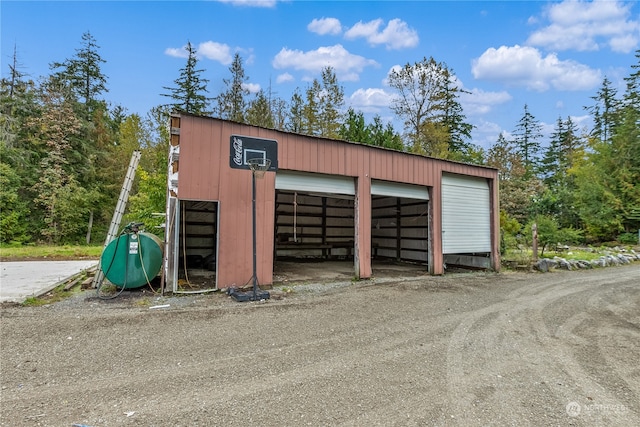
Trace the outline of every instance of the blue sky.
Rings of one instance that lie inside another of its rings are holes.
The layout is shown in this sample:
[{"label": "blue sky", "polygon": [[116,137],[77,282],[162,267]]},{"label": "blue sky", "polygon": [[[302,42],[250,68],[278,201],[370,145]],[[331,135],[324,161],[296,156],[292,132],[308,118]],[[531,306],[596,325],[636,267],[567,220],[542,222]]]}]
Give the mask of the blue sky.
[{"label": "blue sky", "polygon": [[514,1],[284,1],[269,0],[179,1],[0,1],[1,26],[1,71],[6,77],[15,45],[22,71],[35,78],[49,74],[49,63],[70,59],[81,45],[82,34],[89,30],[95,39],[106,62],[102,68],[108,79],[107,100],[144,116],[151,107],[166,102],[164,86],[171,86],[186,62],[183,47],[189,41],[198,49],[200,64],[209,83],[210,96],[221,92],[232,56],[237,52],[242,56],[250,90],[268,89],[288,102],[296,86],[304,90],[313,78],[319,78],[322,67],[333,66],[345,93],[346,105],[365,112],[370,119],[374,113],[392,122],[399,132],[403,129],[388,107],[393,91],[384,83],[391,68],[431,57],[452,69],[462,88],[472,93],[460,98],[468,122],[474,124],[473,142],[486,148],[495,142],[500,132],[512,133],[527,104],[531,113],[551,132],[558,118],[570,116],[581,127],[590,125],[584,107],[590,105],[605,75],[621,93],[640,45],[640,4],[635,1],[564,1],[560,2]]}]

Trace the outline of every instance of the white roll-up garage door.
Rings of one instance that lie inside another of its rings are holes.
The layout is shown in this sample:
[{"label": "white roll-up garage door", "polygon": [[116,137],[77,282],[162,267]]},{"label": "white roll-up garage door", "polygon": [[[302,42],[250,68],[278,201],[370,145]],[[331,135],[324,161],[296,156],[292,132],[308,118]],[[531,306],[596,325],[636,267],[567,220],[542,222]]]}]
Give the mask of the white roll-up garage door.
[{"label": "white roll-up garage door", "polygon": [[275,188],[278,190],[288,190],[301,192],[318,193],[336,194],[355,195],[355,183],[354,178],[342,176],[279,170],[276,174]]},{"label": "white roll-up garage door", "polygon": [[377,180],[371,180],[371,194],[374,195],[424,200],[429,200],[429,196],[427,187],[417,185],[393,182]]},{"label": "white roll-up garage door", "polygon": [[443,254],[483,253],[491,251],[491,217],[489,185],[487,179],[448,174],[442,174],[442,216]]}]

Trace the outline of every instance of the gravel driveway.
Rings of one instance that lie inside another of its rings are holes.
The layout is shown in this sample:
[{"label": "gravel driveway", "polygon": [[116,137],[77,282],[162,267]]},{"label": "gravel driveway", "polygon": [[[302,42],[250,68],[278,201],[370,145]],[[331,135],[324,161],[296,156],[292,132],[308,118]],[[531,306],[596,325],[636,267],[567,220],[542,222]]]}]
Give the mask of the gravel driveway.
[{"label": "gravel driveway", "polygon": [[464,426],[509,425],[640,426],[640,264],[589,271],[491,274],[479,273],[348,283],[337,286],[288,286],[294,291],[281,298],[259,303],[236,303],[223,294],[165,298],[131,296],[108,302],[94,299],[93,291],[46,307],[3,306],[1,317],[1,426],[216,426],[279,426],[326,425],[361,426]]}]

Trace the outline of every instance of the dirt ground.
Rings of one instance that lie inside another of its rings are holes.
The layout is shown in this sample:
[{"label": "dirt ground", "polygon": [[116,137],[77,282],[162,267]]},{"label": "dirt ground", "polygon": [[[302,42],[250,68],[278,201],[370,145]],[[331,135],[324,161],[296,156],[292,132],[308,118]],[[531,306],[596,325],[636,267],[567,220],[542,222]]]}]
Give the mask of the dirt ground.
[{"label": "dirt ground", "polygon": [[3,306],[1,312],[1,426],[266,426],[336,425],[347,426],[466,426],[507,425],[640,426],[640,264],[627,266],[586,271],[539,273],[468,273],[429,277],[416,270],[377,271],[373,280],[352,282],[349,270],[326,264],[316,267],[329,277],[304,279],[281,267],[279,285],[272,290],[273,299],[261,302],[237,303],[224,294],[163,297],[144,292],[128,292],[110,302],[97,299],[94,291],[85,291],[72,298],[42,307]]}]

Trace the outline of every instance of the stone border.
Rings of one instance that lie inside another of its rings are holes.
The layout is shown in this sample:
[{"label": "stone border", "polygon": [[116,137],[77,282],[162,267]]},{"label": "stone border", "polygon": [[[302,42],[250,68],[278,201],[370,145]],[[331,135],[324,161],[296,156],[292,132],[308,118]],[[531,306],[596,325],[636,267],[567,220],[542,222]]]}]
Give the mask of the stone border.
[{"label": "stone border", "polygon": [[616,254],[608,253],[596,259],[590,261],[584,260],[569,260],[557,256],[553,258],[543,258],[537,261],[534,265],[534,269],[543,272],[548,272],[553,269],[557,268],[567,270],[600,268],[630,264],[633,262],[640,261],[640,253],[637,253],[633,250],[621,252]]}]

